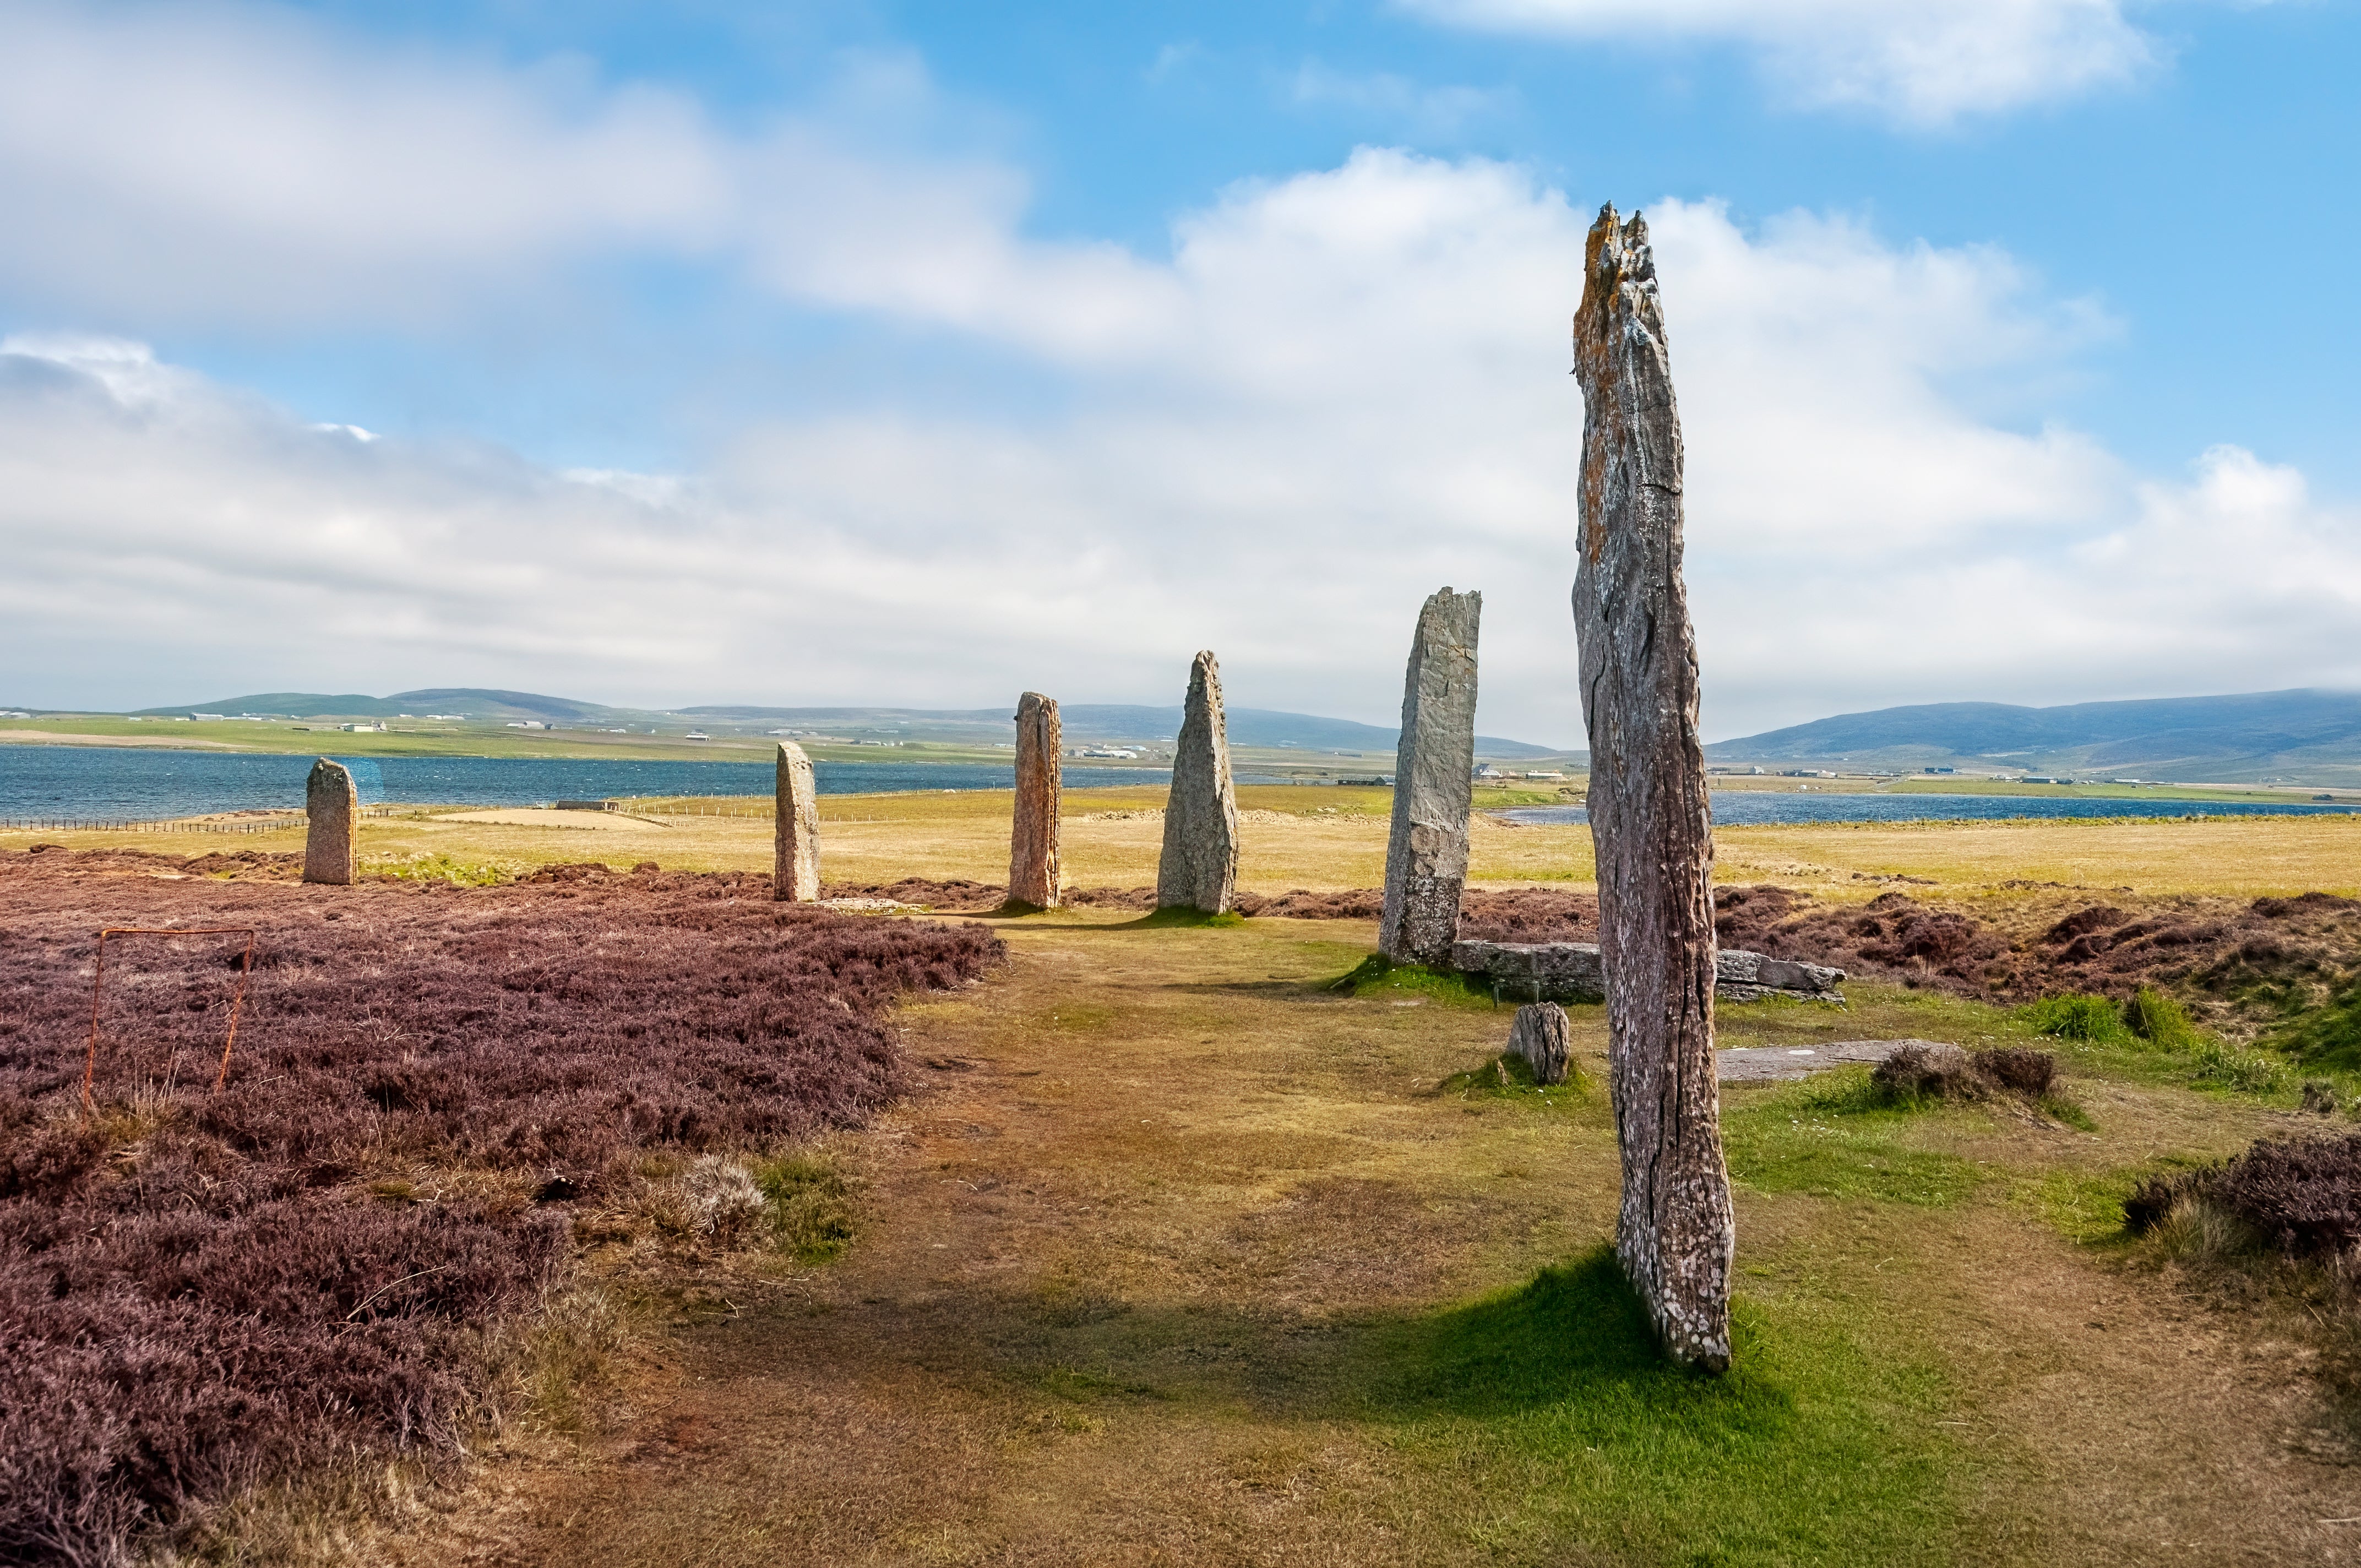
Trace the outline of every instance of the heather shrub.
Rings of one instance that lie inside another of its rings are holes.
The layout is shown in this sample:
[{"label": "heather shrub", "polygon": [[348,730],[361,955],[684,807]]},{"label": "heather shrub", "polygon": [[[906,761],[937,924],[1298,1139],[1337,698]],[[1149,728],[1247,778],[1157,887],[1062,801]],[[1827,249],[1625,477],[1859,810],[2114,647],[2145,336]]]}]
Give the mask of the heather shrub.
[{"label": "heather shrub", "polygon": [[2139,1235],[2154,1233],[2177,1219],[2185,1226],[2210,1226],[2208,1245],[2220,1252],[2235,1245],[2233,1226],[2243,1228],[2254,1244],[2268,1246],[2290,1260],[2348,1262],[2361,1240],[2361,1134],[2325,1138],[2263,1139],[2228,1161],[2199,1169],[2158,1174],[2143,1180],[2125,1204],[2127,1229]]},{"label": "heather shrub", "polygon": [[2057,1112],[2070,1112],[2070,1105],[2053,1097],[2057,1062],[2049,1053],[2021,1047],[1970,1051],[1952,1045],[1932,1042],[1911,1042],[1894,1051],[1872,1070],[1870,1082],[1877,1096],[1889,1104],[1944,1100],[1973,1101],[2002,1093],[2035,1102]]},{"label": "heather shrub", "polygon": [[1976,1098],[1983,1092],[1967,1052],[1955,1046],[1935,1043],[1914,1043],[1903,1046],[1878,1063],[1872,1075],[1872,1086],[1889,1102]]},{"label": "heather shrub", "polygon": [[[324,890],[280,880],[159,881],[145,857],[53,855],[0,866],[0,1561],[124,1562],[141,1535],[197,1531],[222,1499],[323,1464],[407,1455],[432,1467],[505,1397],[536,1398],[564,1425],[573,1382],[595,1377],[614,1326],[560,1281],[572,1250],[568,1201],[639,1192],[642,1157],[663,1155],[674,1220],[702,1245],[736,1245],[771,1234],[777,1204],[741,1156],[857,1123],[901,1089],[904,1067],[883,1013],[899,992],[970,982],[1002,951],[983,928],[858,919],[770,901],[767,879],[565,869],[544,882],[467,890],[441,876]],[[227,1087],[210,1091],[245,939],[191,936],[109,945],[93,1116],[79,1104],[96,928],[166,923],[261,927]],[[555,1302],[543,1333],[519,1334]]]}]

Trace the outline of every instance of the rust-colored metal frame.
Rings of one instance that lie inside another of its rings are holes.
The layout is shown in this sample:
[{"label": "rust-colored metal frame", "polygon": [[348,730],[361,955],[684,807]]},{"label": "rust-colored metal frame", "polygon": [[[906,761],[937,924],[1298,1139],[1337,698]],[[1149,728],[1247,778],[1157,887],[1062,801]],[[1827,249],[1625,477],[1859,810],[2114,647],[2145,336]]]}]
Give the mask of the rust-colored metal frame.
[{"label": "rust-colored metal frame", "polygon": [[111,937],[149,935],[181,937],[226,934],[244,935],[247,939],[242,959],[225,1041],[214,1089],[217,1092],[225,1083],[247,980],[251,972],[258,927],[159,928],[104,927],[98,934],[91,1030],[87,1049],[82,1101],[85,1111],[92,1109],[96,1048],[99,1039],[106,940]]}]

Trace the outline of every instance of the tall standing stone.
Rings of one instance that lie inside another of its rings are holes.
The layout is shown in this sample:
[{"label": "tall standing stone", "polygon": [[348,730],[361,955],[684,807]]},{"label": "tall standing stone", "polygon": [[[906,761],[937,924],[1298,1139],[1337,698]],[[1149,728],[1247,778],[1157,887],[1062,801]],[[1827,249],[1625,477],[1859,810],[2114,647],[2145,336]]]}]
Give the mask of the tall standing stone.
[{"label": "tall standing stone", "polygon": [[1584,296],[1573,329],[1575,368],[1587,405],[1579,484],[1580,556],[1573,605],[1579,635],[1581,692],[1590,746],[1588,812],[1595,842],[1609,1034],[1610,1084],[1623,1169],[1617,1252],[1670,1354],[1681,1362],[1719,1372],[1730,1363],[1729,1291],[1735,1224],[1719,1131],[1713,1013],[1716,972],[1709,814],[1698,728],[1699,677],[1683,579],[1683,452],[1655,269],[1642,218],[1620,224],[1612,206],[1603,208],[1587,240]]},{"label": "tall standing stone", "polygon": [[1237,821],[1217,663],[1212,652],[1199,652],[1194,660],[1174,761],[1172,784],[1166,811],[1157,890],[1158,907],[1190,907],[1209,914],[1227,913],[1234,900],[1237,865]]},{"label": "tall standing stone", "polygon": [[1016,783],[1008,894],[1010,903],[1045,909],[1056,907],[1060,902],[1060,832],[1061,729],[1058,702],[1038,693],[1024,693],[1016,714]]},{"label": "tall standing stone", "polygon": [[815,775],[811,762],[800,746],[789,741],[779,742],[775,768],[774,901],[813,902],[819,897],[819,841]]},{"label": "tall standing stone", "polygon": [[356,785],[347,768],[325,757],[318,759],[307,778],[306,795],[307,824],[303,882],[339,885],[351,884],[355,875],[359,808]]},{"label": "tall standing stone", "polygon": [[1444,588],[1427,599],[1418,620],[1406,677],[1379,939],[1380,950],[1394,962],[1448,966],[1457,930],[1460,897],[1467,872],[1477,666],[1477,649],[1481,595]]}]

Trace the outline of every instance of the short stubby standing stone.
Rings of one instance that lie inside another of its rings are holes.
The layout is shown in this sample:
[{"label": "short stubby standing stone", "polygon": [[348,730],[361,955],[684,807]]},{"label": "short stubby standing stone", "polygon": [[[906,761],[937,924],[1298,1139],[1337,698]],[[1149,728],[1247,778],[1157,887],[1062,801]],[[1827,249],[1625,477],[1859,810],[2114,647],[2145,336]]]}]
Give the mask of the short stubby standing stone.
[{"label": "short stubby standing stone", "polygon": [[1510,1036],[1509,1052],[1527,1061],[1536,1085],[1558,1085],[1566,1080],[1570,1058],[1570,1022],[1563,1008],[1554,1002],[1522,1005],[1516,1012]]},{"label": "short stubby standing stone", "polygon": [[358,812],[357,792],[348,769],[324,757],[318,760],[307,778],[306,797],[307,826],[303,881],[335,885],[351,884],[355,876]]},{"label": "short stubby standing stone", "polygon": [[1213,652],[1201,652],[1195,657],[1176,749],[1171,788],[1166,811],[1157,890],[1157,906],[1191,908],[1210,914],[1227,913],[1234,903],[1237,866],[1237,821],[1217,662]]},{"label": "short stubby standing stone", "polygon": [[815,902],[819,896],[819,841],[815,775],[812,763],[803,750],[793,742],[782,741],[778,747],[775,772],[774,901]]},{"label": "short stubby standing stone", "polygon": [[1481,595],[1444,588],[1425,601],[1418,620],[1406,677],[1379,939],[1380,949],[1394,962],[1443,966],[1450,963],[1467,867],[1477,676],[1477,647]]},{"label": "short stubby standing stone", "polygon": [[1009,903],[1044,909],[1058,907],[1060,901],[1060,833],[1061,729],[1058,702],[1038,693],[1024,693],[1016,714],[1016,783],[1008,894]]},{"label": "short stubby standing stone", "polygon": [[1698,722],[1700,678],[1682,573],[1683,450],[1657,277],[1644,222],[1625,223],[1608,206],[1587,237],[1585,290],[1574,326],[1575,369],[1586,403],[1579,488],[1580,546],[1574,605],[1580,648],[1580,689],[1591,751],[1587,806],[1594,840],[1609,1036],[1609,1077],[1623,1173],[1617,1253],[1670,1355],[1702,1369],[1723,1370],[1730,1358],[1729,1300],[1735,1222],[1719,1130],[1713,1024],[1717,960],[1710,879],[1712,843]]}]

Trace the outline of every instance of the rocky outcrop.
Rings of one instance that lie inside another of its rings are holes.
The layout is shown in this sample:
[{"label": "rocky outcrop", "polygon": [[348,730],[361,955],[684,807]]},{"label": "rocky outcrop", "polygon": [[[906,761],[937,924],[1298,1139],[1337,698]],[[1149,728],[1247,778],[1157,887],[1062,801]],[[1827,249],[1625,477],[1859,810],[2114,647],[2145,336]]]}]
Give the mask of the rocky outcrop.
[{"label": "rocky outcrop", "polygon": [[1566,1080],[1570,1058],[1570,1026],[1563,1008],[1553,1003],[1529,1003],[1518,1009],[1510,1031],[1508,1051],[1526,1060],[1535,1083],[1545,1086],[1562,1084]]},{"label": "rocky outcrop", "polygon": [[1683,449],[1656,273],[1644,222],[1621,223],[1610,206],[1601,211],[1586,242],[1584,293],[1574,324],[1575,369],[1586,403],[1578,497],[1580,537],[1574,604],[1580,650],[1580,688],[1590,748],[1587,809],[1595,843],[1609,1026],[1610,1077],[1622,1169],[1617,1253],[1668,1352],[1679,1362],[1718,1372],[1730,1363],[1729,1280],[1735,1248],[1734,1216],[1720,1139],[1713,1036],[1716,946],[1710,890],[1711,838],[1698,720],[1700,676],[1683,581]]},{"label": "rocky outcrop", "polygon": [[303,877],[304,882],[338,885],[351,884],[355,875],[359,808],[356,785],[348,769],[323,756],[309,773],[306,787],[307,825]]},{"label": "rocky outcrop", "polygon": [[1060,901],[1060,835],[1061,728],[1058,702],[1038,693],[1024,693],[1016,714],[1016,772],[1008,902],[1040,909],[1055,908]]},{"label": "rocky outcrop", "polygon": [[819,842],[815,776],[812,763],[802,749],[791,741],[783,741],[778,744],[775,770],[775,805],[774,896],[776,901],[814,902],[819,898]]},{"label": "rocky outcrop", "polygon": [[1434,965],[1446,963],[1456,933],[1467,863],[1477,675],[1477,650],[1481,596],[1444,588],[1426,600],[1417,621],[1406,677],[1378,947],[1393,962]]},{"label": "rocky outcrop", "polygon": [[1157,907],[1191,908],[1209,914],[1227,913],[1234,905],[1237,870],[1237,819],[1217,662],[1213,652],[1201,652],[1195,656],[1176,748],[1171,789],[1166,811],[1157,887]]},{"label": "rocky outcrop", "polygon": [[[1599,945],[1584,943],[1517,944],[1466,940],[1453,945],[1452,967],[1483,977],[1503,999],[1596,1004],[1609,999],[1606,968]],[[1724,950],[1716,955],[1715,992],[1722,1001],[1752,1002],[1773,997],[1841,1003],[1843,970],[1737,950]]]}]

